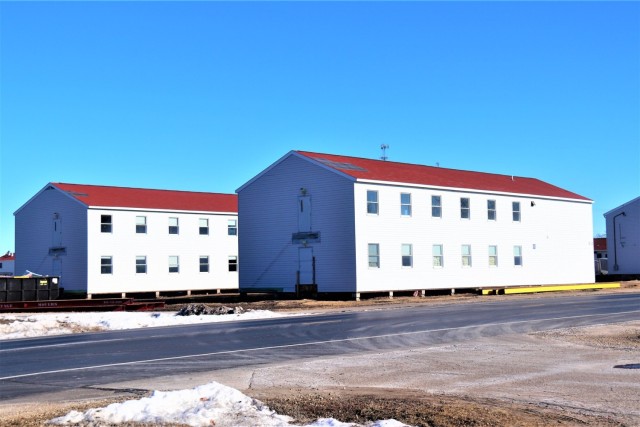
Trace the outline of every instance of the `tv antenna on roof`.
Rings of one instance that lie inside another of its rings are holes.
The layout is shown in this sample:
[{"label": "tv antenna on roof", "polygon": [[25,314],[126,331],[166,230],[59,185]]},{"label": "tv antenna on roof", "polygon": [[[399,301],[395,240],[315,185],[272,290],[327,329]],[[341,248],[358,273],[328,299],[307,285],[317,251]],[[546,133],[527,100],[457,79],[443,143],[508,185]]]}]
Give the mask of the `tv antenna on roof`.
[{"label": "tv antenna on roof", "polygon": [[381,160],[386,161],[388,158],[388,156],[386,156],[386,151],[389,147],[390,149],[389,145],[385,144],[382,144],[380,147],[382,151],[382,155],[380,158]]}]

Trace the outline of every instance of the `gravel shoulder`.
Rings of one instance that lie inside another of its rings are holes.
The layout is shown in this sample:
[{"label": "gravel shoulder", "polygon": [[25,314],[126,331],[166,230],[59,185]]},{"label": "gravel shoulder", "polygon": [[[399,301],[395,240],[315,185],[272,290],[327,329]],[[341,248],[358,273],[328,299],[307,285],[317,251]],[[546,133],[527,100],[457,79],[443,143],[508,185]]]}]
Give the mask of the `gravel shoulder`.
[{"label": "gravel shoulder", "polygon": [[[108,399],[80,397],[70,400],[47,399],[45,403],[13,405],[0,404],[0,426],[41,426],[48,419],[65,414],[70,411],[103,406],[111,402],[140,397],[145,392],[129,393],[133,388],[150,390],[187,388],[210,381],[217,381],[237,389],[264,402],[279,413],[292,416],[302,423],[321,417],[333,417],[349,422],[394,418],[414,426],[491,426],[495,425],[532,426],[563,425],[640,426],[640,369],[631,369],[640,364],[640,320],[616,324],[561,329],[536,333],[477,338],[461,342],[400,351],[369,352],[352,356],[330,357],[241,369],[226,370],[185,377],[156,378],[143,384],[115,384],[107,386],[124,391]],[[407,301],[397,298],[392,302],[358,303],[352,302],[266,301],[251,308],[313,311],[369,309],[397,304],[415,304],[415,298]],[[456,296],[430,302],[453,303],[473,300],[473,296]],[[639,292],[638,282],[633,282],[617,292]],[[536,294],[527,298],[549,298],[551,294]],[[493,296],[489,298],[512,298],[516,296]]]}]

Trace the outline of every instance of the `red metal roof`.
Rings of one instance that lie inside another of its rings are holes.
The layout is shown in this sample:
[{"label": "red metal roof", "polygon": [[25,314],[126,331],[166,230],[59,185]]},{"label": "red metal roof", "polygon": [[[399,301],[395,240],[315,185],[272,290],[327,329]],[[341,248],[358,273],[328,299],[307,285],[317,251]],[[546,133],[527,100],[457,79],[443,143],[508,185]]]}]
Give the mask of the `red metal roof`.
[{"label": "red metal roof", "polygon": [[362,158],[300,151],[295,152],[301,155],[316,160],[330,167],[359,180],[369,180],[442,187],[478,190],[485,191],[574,199],[590,201],[590,199],[534,178],[521,177],[451,169]]},{"label": "red metal roof", "polygon": [[104,186],[71,184],[65,183],[50,183],[89,207],[118,207],[150,209],[196,211],[209,212],[224,212],[237,213],[238,209],[237,194],[228,194],[180,191]]},{"label": "red metal roof", "polygon": [[594,238],[594,250],[597,251],[606,251],[607,249],[607,241],[606,237],[604,238]]},{"label": "red metal roof", "polygon": [[0,261],[11,261],[15,260],[15,254],[13,254],[7,253],[7,254],[0,256]]}]

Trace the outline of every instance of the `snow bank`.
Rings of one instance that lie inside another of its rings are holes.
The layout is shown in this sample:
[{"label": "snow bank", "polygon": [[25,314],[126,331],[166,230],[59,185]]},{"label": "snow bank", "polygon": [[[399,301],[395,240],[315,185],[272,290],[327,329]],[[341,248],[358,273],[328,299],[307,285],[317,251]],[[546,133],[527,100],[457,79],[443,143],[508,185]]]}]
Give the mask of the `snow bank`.
[{"label": "snow bank", "polygon": [[[150,397],[113,404],[103,408],[91,409],[83,413],[73,411],[64,416],[49,421],[48,423],[58,425],[73,425],[81,423],[104,424],[119,424],[135,422],[157,424],[161,425],[171,423],[193,426],[222,427],[255,426],[272,427],[293,426],[291,417],[278,414],[256,400],[245,395],[239,391],[215,382],[185,390],[163,392],[157,390]],[[357,426],[360,424],[344,423],[332,418],[318,420],[306,427],[346,427]],[[393,419],[365,424],[372,427],[401,427],[407,426]]]}]

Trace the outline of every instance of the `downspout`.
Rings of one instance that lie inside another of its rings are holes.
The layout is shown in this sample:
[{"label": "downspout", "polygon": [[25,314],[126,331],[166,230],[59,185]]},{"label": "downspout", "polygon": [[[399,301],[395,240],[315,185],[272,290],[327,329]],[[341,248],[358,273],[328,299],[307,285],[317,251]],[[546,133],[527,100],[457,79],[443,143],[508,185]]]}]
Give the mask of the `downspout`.
[{"label": "downspout", "polygon": [[613,246],[614,252],[614,271],[618,271],[619,267],[617,261],[617,252],[616,231],[616,218],[619,216],[626,216],[626,213],[623,211],[613,217],[613,232],[614,248]]}]

